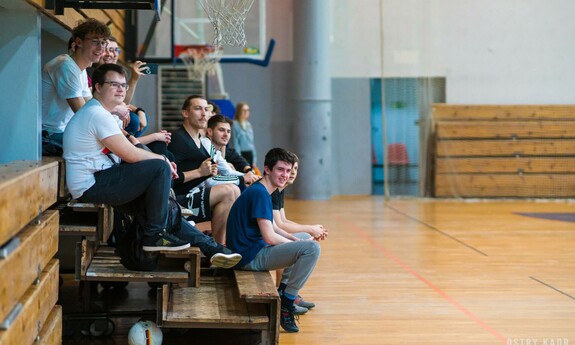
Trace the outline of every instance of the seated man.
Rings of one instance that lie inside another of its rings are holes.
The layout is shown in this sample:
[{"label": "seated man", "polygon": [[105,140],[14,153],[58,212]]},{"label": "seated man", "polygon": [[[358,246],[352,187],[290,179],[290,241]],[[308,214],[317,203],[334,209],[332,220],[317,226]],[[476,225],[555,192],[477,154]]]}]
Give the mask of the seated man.
[{"label": "seated man", "polygon": [[320,245],[311,238],[307,240],[296,238],[284,232],[275,232],[273,224],[273,213],[271,195],[277,188],[282,188],[288,180],[294,161],[292,154],[283,149],[275,148],[267,153],[265,157],[263,178],[244,191],[236,201],[230,211],[227,226],[227,246],[242,255],[243,259],[237,264],[236,268],[257,271],[284,269],[282,281],[285,285],[281,298],[281,306],[280,323],[285,332],[295,332],[299,331],[294,318],[295,311],[294,301],[313,271],[320,254]]},{"label": "seated man", "polygon": [[144,251],[179,250],[189,247],[190,243],[201,248],[214,265],[219,264],[228,268],[242,257],[231,252],[194,228],[184,227],[175,235],[166,230],[168,218],[168,198],[172,178],[177,176],[174,164],[169,162],[166,158],[135,146],[124,136],[111,112],[116,106],[124,101],[127,86],[125,72],[121,66],[113,64],[103,64],[93,72],[93,92],[94,98],[87,102],[69,122],[63,137],[67,184],[72,196],[82,202],[110,204],[122,211],[132,214],[138,214],[145,224],[140,224],[144,230],[143,247]]},{"label": "seated man", "polygon": [[[319,241],[327,238],[328,232],[321,224],[309,225],[297,223],[288,219],[285,214],[284,203],[284,192],[286,187],[293,184],[297,176],[299,165],[299,158],[293,153],[294,164],[288,180],[284,186],[275,190],[271,195],[272,201],[274,225],[287,232],[296,235],[300,238],[307,238],[312,237]],[[301,314],[316,306],[313,302],[305,301],[299,294],[295,300],[296,313]],[[276,280],[278,284],[278,293],[281,295],[285,289],[286,285],[283,280],[283,270],[276,270]]]},{"label": "seated man", "polygon": [[207,128],[207,115],[210,111],[206,99],[201,96],[194,95],[187,98],[182,107],[183,125],[173,133],[168,148],[173,154],[179,171],[173,187],[179,203],[183,206],[191,210],[194,214],[188,218],[196,223],[211,220],[213,238],[218,242],[224,244],[225,238],[227,216],[233,203],[240,193],[238,186],[231,184],[223,184],[212,187],[201,186],[202,182],[211,177],[217,175],[217,164],[213,162],[210,154],[203,146],[200,141],[201,137],[200,133]]},{"label": "seated man", "polygon": [[87,19],[72,30],[72,39],[70,43],[72,55],[63,54],[56,57],[44,65],[42,73],[42,145],[43,155],[62,155],[62,137],[67,124],[73,116],[92,96],[88,84],[86,69],[94,63],[97,63],[104,52],[107,44],[107,39],[110,35],[110,30],[105,24],[93,19]]},{"label": "seated man", "polygon": [[[248,185],[249,185],[258,180],[259,176],[254,173],[252,168],[248,162],[239,154],[233,149],[227,147],[231,137],[231,132],[232,120],[220,114],[212,116],[208,121],[207,138],[201,139],[205,146],[212,144],[216,152],[216,163],[218,163],[218,171],[223,175],[237,175],[241,174],[243,182]],[[226,172],[225,166],[222,167],[224,161],[232,169],[236,170],[236,172]]]}]

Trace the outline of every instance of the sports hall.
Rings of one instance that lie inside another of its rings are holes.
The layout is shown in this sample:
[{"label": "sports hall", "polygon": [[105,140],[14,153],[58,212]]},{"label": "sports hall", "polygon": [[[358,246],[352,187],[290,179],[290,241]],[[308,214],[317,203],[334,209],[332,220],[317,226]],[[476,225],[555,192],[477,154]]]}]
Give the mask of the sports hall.
[{"label": "sports hall", "polygon": [[[74,314],[86,300],[81,291],[82,279],[75,279],[75,243],[83,238],[55,234],[59,253],[43,269],[52,267],[53,294],[34,292],[35,276],[20,284],[26,266],[40,275],[42,268],[30,265],[10,266],[12,241],[40,212],[58,213],[53,200],[34,203],[44,179],[60,178],[41,173],[39,182],[32,182],[34,174],[11,168],[20,161],[46,166],[41,155],[41,67],[52,58],[67,51],[70,30],[78,20],[91,17],[109,24],[121,50],[120,61],[141,60],[159,66],[156,74],[141,77],[134,97],[139,106],[150,111],[148,132],[177,126],[181,118],[171,114],[171,99],[179,108],[184,98],[197,91],[229,110],[230,103],[248,102],[254,129],[259,163],[269,148],[284,147],[301,157],[298,181],[286,190],[286,212],[292,220],[303,224],[322,224],[330,230],[327,240],[321,242],[321,258],[301,294],[317,306],[298,319],[299,333],[279,332],[277,342],[281,344],[575,344],[575,50],[569,39],[575,31],[571,15],[575,4],[567,0],[255,0],[243,18],[233,17],[246,25],[230,30],[244,31],[247,44],[227,47],[216,57],[206,45],[213,45],[214,29],[201,1],[0,0],[0,136],[6,143],[0,153],[0,271],[3,277],[0,344],[127,344],[128,329],[138,320],[138,310],[155,320],[156,294],[145,282],[130,282],[126,289],[101,289],[89,297],[98,307],[89,314],[111,320],[116,325],[111,335],[83,333],[79,314]],[[259,331],[207,328],[164,330],[164,344],[260,344]],[[190,76],[191,63],[181,52],[191,54],[203,49],[209,70],[198,78]],[[10,292],[10,286],[28,285],[19,296]],[[34,303],[20,303],[25,292],[36,299]],[[28,305],[38,305],[42,312],[31,312]],[[10,335],[17,326],[25,336]]]}]

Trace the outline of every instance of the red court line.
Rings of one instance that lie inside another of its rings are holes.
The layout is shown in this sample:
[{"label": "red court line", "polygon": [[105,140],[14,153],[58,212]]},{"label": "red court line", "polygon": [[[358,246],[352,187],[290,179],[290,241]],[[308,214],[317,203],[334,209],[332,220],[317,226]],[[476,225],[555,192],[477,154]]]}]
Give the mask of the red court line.
[{"label": "red court line", "polygon": [[441,296],[447,301],[458,309],[479,325],[505,344],[507,344],[507,338],[502,335],[476,316],[470,311],[424,277],[385,249],[370,236],[367,232],[348,221],[344,218],[338,215],[333,217],[344,223],[351,229],[377,249],[386,257],[394,262],[406,271],[414,276]]}]

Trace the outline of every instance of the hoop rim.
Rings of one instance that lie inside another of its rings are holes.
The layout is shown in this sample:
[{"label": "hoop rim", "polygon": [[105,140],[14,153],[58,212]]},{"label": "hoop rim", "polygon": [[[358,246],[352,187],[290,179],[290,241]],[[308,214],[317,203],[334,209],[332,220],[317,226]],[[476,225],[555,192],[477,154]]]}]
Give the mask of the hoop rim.
[{"label": "hoop rim", "polygon": [[204,52],[204,54],[208,54],[212,53],[216,51],[216,47],[214,45],[210,44],[194,44],[190,45],[174,45],[174,56],[179,57],[184,53],[185,53],[190,50],[200,50]]}]

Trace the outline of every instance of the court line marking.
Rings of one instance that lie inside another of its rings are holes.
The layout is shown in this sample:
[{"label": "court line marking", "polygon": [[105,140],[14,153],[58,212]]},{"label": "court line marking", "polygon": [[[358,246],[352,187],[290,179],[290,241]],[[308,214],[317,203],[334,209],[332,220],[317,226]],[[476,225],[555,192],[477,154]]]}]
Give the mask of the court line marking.
[{"label": "court line marking", "polygon": [[574,300],[575,300],[575,297],[572,296],[551,285],[540,280],[532,276],[529,276],[529,278],[541,284],[558,292]]},{"label": "court line marking", "polygon": [[437,232],[470,249],[484,256],[488,256],[487,254],[472,246],[441,230],[429,224],[411,216],[385,203],[384,207],[386,207],[408,218],[409,219],[421,224],[427,227],[432,230]]},{"label": "court line marking", "polygon": [[416,271],[385,249],[369,235],[366,231],[350,222],[346,219],[338,215],[333,217],[344,223],[361,237],[368,242],[382,254],[402,268],[407,272],[418,279],[462,312],[469,318],[494,336],[504,344],[507,344],[507,338],[502,335],[476,316],[470,311],[442,290],[436,286]]}]

